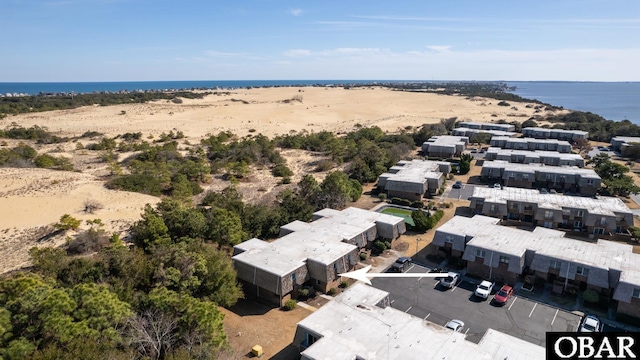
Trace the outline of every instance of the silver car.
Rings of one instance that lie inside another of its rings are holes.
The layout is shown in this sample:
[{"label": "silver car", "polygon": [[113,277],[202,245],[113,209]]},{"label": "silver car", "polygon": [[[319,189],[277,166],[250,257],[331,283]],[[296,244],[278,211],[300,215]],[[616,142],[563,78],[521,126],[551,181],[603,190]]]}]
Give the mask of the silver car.
[{"label": "silver car", "polygon": [[460,275],[457,273],[453,272],[449,272],[446,277],[442,278],[439,283],[441,287],[447,288],[449,289],[454,287],[457,283],[459,281]]},{"label": "silver car", "polygon": [[461,320],[453,319],[446,324],[445,327],[455,332],[462,332],[463,329],[465,324]]}]

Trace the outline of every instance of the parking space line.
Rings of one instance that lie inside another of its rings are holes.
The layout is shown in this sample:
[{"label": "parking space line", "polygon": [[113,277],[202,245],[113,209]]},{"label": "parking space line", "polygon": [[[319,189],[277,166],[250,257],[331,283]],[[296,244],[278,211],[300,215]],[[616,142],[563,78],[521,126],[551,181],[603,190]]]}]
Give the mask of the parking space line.
[{"label": "parking space line", "polygon": [[410,306],[406,311],[405,309],[405,313],[406,313],[412,309],[412,306]]},{"label": "parking space line", "polygon": [[510,311],[512,306],[513,306],[517,299],[517,297],[514,297],[514,298],[511,305],[508,307],[509,312]]},{"label": "parking space line", "polygon": [[468,333],[470,329],[468,328],[467,328],[464,334],[467,335],[467,333]]},{"label": "parking space line", "polygon": [[552,326],[556,318],[559,311],[559,309],[556,309],[555,315],[554,316],[551,322],[551,324]]},{"label": "parking space line", "polygon": [[425,320],[432,314],[430,313],[426,315],[423,320]]},{"label": "parking space line", "polygon": [[395,300],[396,299],[392,300],[391,300],[390,304],[393,304]]},{"label": "parking space line", "polygon": [[405,271],[408,272],[416,265],[412,264],[411,264],[410,268],[409,268]]},{"label": "parking space line", "polygon": [[459,283],[458,281],[458,285],[457,283],[452,289],[451,292],[452,292],[463,282],[461,281]]},{"label": "parking space line", "polygon": [[535,309],[537,305],[537,303],[534,303],[534,305],[529,315],[530,318]]},{"label": "parking space line", "polygon": [[439,282],[438,280],[434,285],[434,287],[438,286]]}]

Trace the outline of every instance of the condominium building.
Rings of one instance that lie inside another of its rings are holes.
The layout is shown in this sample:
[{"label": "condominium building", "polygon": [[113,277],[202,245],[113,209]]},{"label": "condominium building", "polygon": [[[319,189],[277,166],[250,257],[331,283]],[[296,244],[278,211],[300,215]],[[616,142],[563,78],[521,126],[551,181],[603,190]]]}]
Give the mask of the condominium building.
[{"label": "condominium building", "polygon": [[594,170],[583,168],[564,166],[546,166],[543,164],[526,164],[510,163],[505,161],[497,160],[495,161],[485,161],[481,170],[481,176],[483,180],[493,183],[500,183],[505,186],[528,188],[549,189],[554,189],[558,191],[579,194],[585,196],[595,196],[601,185],[601,179]]},{"label": "condominium building", "polygon": [[490,141],[490,146],[507,149],[526,150],[533,150],[556,151],[562,153],[570,153],[572,149],[570,142],[553,139],[518,138],[504,137],[493,136]]},{"label": "condominium building", "polygon": [[439,189],[443,184],[446,176],[451,172],[451,166],[450,162],[421,160],[413,160],[409,161],[401,161],[391,168],[385,173],[381,174],[378,180],[378,187],[386,191],[389,198],[398,197],[413,200],[420,200],[425,195],[433,195],[437,193]]},{"label": "condominium building", "polygon": [[422,148],[423,153],[430,157],[437,157],[446,158],[460,156],[469,142],[469,138],[465,136],[455,136],[443,135],[441,136],[434,136],[423,143]]},{"label": "condominium building", "polygon": [[555,129],[535,127],[526,127],[521,130],[523,135],[523,136],[540,139],[554,139],[570,141],[571,142],[578,139],[588,139],[588,132],[579,130],[573,130]]},{"label": "condominium building", "polygon": [[621,199],[613,197],[593,197],[567,196],[556,194],[544,194],[536,190],[508,187],[499,189],[480,187],[475,187],[473,194],[469,199],[471,208],[475,213],[505,220],[512,220],[529,223],[533,226],[542,226],[546,228],[583,232],[596,236],[613,238],[615,234],[627,234],[628,227],[633,225],[633,213],[624,203]]},{"label": "condominium building", "polygon": [[501,160],[513,163],[521,163],[525,164],[536,163],[553,166],[576,166],[582,168],[585,164],[584,158],[578,154],[566,153],[562,153],[554,151],[532,151],[526,150],[504,149],[496,147],[491,147],[486,151],[485,160]]},{"label": "condominium building", "polygon": [[499,130],[478,129],[474,129],[463,127],[459,127],[452,130],[452,136],[465,136],[470,138],[474,135],[479,134],[488,134],[492,136],[513,137],[517,137],[519,133]]},{"label": "condominium building", "polygon": [[456,123],[456,127],[462,128],[488,130],[495,130],[509,132],[515,132],[515,125],[511,124],[500,124],[492,123],[470,122],[463,122]]}]

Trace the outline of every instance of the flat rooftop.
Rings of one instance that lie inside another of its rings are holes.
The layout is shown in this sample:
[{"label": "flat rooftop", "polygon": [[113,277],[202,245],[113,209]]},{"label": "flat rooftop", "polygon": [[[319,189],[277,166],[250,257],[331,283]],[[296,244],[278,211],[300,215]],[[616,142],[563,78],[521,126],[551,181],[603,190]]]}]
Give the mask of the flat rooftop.
[{"label": "flat rooftop", "polygon": [[574,134],[578,134],[586,136],[589,133],[586,131],[576,130],[554,129],[549,128],[533,127],[527,127],[522,129],[523,132],[528,131],[542,131],[554,133]]},{"label": "flat rooftop", "polygon": [[630,137],[618,136],[612,138],[611,141],[618,141],[626,143],[640,143],[640,137]]},{"label": "flat rooftop", "polygon": [[504,187],[501,189],[497,189],[486,187],[481,187],[475,186],[471,198],[483,198],[486,202],[506,204],[509,201],[525,202],[529,203],[544,204],[544,208],[565,208],[583,209],[587,210],[591,213],[614,216],[617,213],[632,214],[631,210],[627,207],[621,199],[612,197],[592,197],[570,196],[559,194],[542,194],[539,190],[510,187]]},{"label": "flat rooftop", "polygon": [[502,124],[483,122],[474,122],[464,121],[457,124],[461,127],[474,126],[485,127],[489,126],[490,127],[500,128],[507,129],[511,129],[515,128],[515,126],[511,124]]},{"label": "flat rooftop", "polygon": [[234,248],[245,251],[233,257],[234,260],[240,261],[277,275],[285,276],[306,263],[307,259],[312,259],[324,264],[329,264],[345,254],[357,248],[355,245],[348,244],[342,241],[349,240],[376,226],[376,223],[389,224],[397,224],[404,221],[402,218],[386,214],[351,207],[341,211],[325,209],[315,213],[316,217],[321,217],[309,223],[295,221],[282,227],[292,232],[273,241],[267,242],[256,238],[243,242]]},{"label": "flat rooftop", "polygon": [[[357,358],[366,359],[475,359],[544,359],[545,353],[544,348],[511,336],[489,330],[479,345],[465,340],[464,334],[451,331],[441,326],[411,315],[390,307],[383,308],[371,305],[366,299],[386,297],[388,293],[360,283],[356,283],[343,293],[301,321],[298,326],[323,336],[301,354],[308,358],[318,359],[353,360]],[[365,300],[362,304],[352,299],[362,299],[360,292],[366,292]]]},{"label": "flat rooftop", "polygon": [[470,133],[474,134],[481,133],[486,133],[490,134],[494,136],[507,137],[511,137],[517,134],[518,133],[513,132],[500,130],[480,129],[475,129],[463,127],[459,127],[454,129],[454,131],[463,131],[466,133]]},{"label": "flat rooftop", "polygon": [[550,166],[539,163],[532,163],[526,164],[516,163],[512,163],[502,160],[494,160],[492,161],[485,161],[483,164],[483,168],[489,168],[504,169],[505,171],[526,172],[530,173],[535,172],[554,173],[564,175],[579,175],[584,178],[588,178],[601,179],[593,169],[580,168],[575,166]]},{"label": "flat rooftop", "polygon": [[640,254],[635,254],[631,245],[598,239],[596,242],[590,242],[566,238],[564,232],[556,230],[537,227],[533,232],[499,225],[496,219],[480,215],[476,215],[471,218],[455,216],[448,222],[442,225],[438,230],[450,234],[469,236],[473,237],[466,245],[502,252],[506,254],[521,255],[527,250],[534,251],[536,255],[542,255],[575,263],[587,265],[594,268],[613,269],[625,272],[628,278],[638,278],[640,274]]},{"label": "flat rooftop", "polygon": [[507,149],[495,147],[489,147],[486,152],[489,153],[493,153],[501,155],[522,155],[526,157],[536,157],[538,158],[543,157],[556,158],[570,160],[580,160],[584,161],[584,159],[581,155],[577,154],[567,153],[561,153],[556,151],[534,150]]},{"label": "flat rooftop", "polygon": [[440,135],[442,136],[433,136],[424,143],[431,145],[453,145],[461,143],[464,144],[468,143],[469,139],[465,136],[463,136]]},{"label": "flat rooftop", "polygon": [[525,143],[548,144],[560,144],[570,146],[570,143],[564,140],[550,139],[523,138],[500,137],[494,137],[490,140],[502,140],[514,143]]},{"label": "flat rooftop", "polygon": [[392,169],[397,173],[386,173],[379,175],[386,177],[387,181],[398,181],[402,182],[424,184],[426,179],[438,179],[444,175],[439,170],[439,163],[434,161],[422,160],[414,160],[410,161],[404,161],[397,164],[400,164],[392,167]]}]

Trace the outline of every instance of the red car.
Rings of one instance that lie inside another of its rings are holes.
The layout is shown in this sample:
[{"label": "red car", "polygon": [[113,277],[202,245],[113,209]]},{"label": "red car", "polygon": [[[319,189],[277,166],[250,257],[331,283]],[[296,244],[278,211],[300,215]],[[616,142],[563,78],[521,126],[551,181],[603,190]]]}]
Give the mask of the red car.
[{"label": "red car", "polygon": [[507,285],[503,285],[499,291],[494,295],[494,299],[493,300],[496,304],[501,305],[503,305],[507,303],[509,299],[513,294],[513,289],[511,286]]}]

